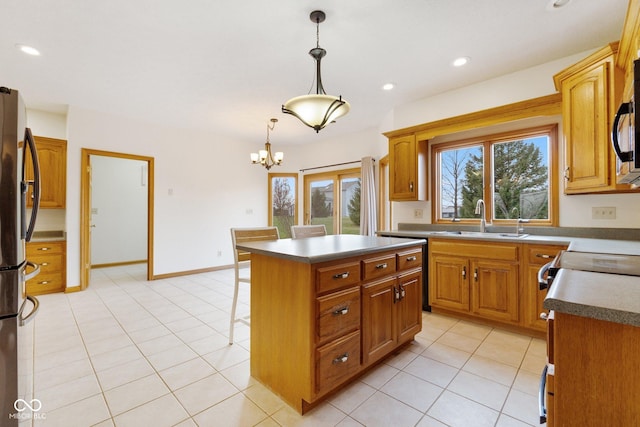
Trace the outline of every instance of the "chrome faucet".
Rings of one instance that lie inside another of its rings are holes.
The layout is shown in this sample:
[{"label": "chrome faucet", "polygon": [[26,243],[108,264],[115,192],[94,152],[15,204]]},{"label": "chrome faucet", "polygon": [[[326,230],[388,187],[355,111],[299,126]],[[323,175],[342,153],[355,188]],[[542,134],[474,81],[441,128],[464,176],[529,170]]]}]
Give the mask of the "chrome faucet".
[{"label": "chrome faucet", "polygon": [[475,209],[475,213],[476,215],[481,214],[480,231],[482,233],[486,232],[486,228],[485,209],[485,204],[483,200],[479,199],[477,202]]},{"label": "chrome faucet", "polygon": [[514,216],[517,216],[516,225],[515,235],[519,237],[520,233],[524,232],[524,229],[521,224],[525,223],[529,223],[529,219],[522,219],[519,213],[519,209],[515,206],[512,210],[512,214],[514,214]]}]

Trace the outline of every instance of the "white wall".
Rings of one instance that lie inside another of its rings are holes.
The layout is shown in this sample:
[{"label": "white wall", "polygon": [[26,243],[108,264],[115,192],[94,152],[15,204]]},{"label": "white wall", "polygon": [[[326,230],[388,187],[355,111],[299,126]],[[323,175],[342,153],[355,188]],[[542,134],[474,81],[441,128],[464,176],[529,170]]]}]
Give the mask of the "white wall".
[{"label": "white wall", "polygon": [[92,211],[91,220],[91,265],[147,260],[147,250],[148,178],[147,162],[145,161],[96,155],[91,155],[91,207]]},{"label": "white wall", "polygon": [[82,109],[71,106],[68,115],[68,161],[67,212],[68,286],[79,285],[79,228],[80,196],[79,187],[81,147],[147,156],[155,158],[154,245],[154,274],[174,273],[233,263],[229,228],[233,226],[254,226],[265,225],[267,221],[266,171],[250,164],[247,156],[256,146],[231,138],[192,130],[176,129]]}]

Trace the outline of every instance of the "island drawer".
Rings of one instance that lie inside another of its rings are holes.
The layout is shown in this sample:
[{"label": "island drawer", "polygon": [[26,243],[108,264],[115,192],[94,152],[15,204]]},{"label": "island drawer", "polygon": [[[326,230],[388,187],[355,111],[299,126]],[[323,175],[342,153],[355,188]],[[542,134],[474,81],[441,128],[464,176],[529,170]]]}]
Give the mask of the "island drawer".
[{"label": "island drawer", "polygon": [[360,325],[360,287],[356,286],[343,291],[336,292],[322,297],[317,298],[318,326],[317,331],[319,343],[325,341],[343,334],[354,329],[359,329]]},{"label": "island drawer", "polygon": [[363,262],[363,280],[370,280],[385,276],[396,272],[396,253],[388,254],[379,257],[364,259]]},{"label": "island drawer", "polygon": [[359,371],[360,367],[360,334],[358,330],[348,335],[317,349],[317,354],[316,387],[319,392],[329,389],[337,385],[345,379]]},{"label": "island drawer", "polygon": [[358,283],[360,280],[360,263],[357,261],[353,262],[316,268],[316,281],[317,291],[319,294],[341,288]]},{"label": "island drawer", "polygon": [[399,252],[397,255],[397,267],[398,271],[407,270],[423,266],[422,265],[422,250],[418,249],[416,250],[414,249],[409,251]]}]

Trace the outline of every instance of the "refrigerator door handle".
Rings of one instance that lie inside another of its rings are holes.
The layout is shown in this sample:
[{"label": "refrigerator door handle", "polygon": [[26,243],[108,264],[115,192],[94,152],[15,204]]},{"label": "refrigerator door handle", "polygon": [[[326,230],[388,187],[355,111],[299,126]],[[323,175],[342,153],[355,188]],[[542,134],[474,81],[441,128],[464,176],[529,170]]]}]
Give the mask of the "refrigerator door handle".
[{"label": "refrigerator door handle", "polygon": [[29,261],[26,261],[24,268],[26,272],[26,267],[29,266],[34,268],[34,270],[27,274],[24,274],[23,279],[25,282],[33,278],[39,274],[40,270],[40,265],[34,263]]},{"label": "refrigerator door handle", "polygon": [[[29,225],[26,231],[23,228],[24,237],[26,242],[30,242],[35,226],[36,219],[40,204],[40,176],[39,163],[34,139],[32,134],[30,128],[25,128],[25,142],[26,140],[25,150],[28,145],[33,163],[34,180],[28,183],[28,184],[33,186],[33,202],[31,216]],[[25,212],[24,208],[26,204],[26,191],[27,183],[23,177],[23,212]],[[24,173],[24,167],[23,169],[23,175]]]},{"label": "refrigerator door handle", "polygon": [[[19,326],[23,326],[32,320],[36,315],[38,311],[39,307],[39,302],[37,298],[33,296],[27,295],[25,300],[20,310],[19,317]],[[33,304],[33,308],[29,314],[25,317],[23,317],[22,313],[27,300],[31,301]]]}]

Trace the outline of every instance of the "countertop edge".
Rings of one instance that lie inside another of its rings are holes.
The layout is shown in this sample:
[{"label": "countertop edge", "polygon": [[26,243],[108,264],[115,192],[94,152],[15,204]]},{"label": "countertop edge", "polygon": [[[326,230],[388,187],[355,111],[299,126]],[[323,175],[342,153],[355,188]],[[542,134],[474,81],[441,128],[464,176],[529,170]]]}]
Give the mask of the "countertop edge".
[{"label": "countertop edge", "polygon": [[[237,248],[249,252],[297,262],[313,264],[337,260],[345,258],[361,256],[387,251],[408,248],[426,244],[428,242],[424,239],[394,239],[393,242],[375,246],[361,247],[333,252],[311,255],[300,255],[289,252],[284,252],[262,247],[260,245],[266,242],[241,243],[236,245]],[[317,239],[315,236],[307,239]],[[280,239],[280,241],[287,240],[292,239]]]}]

